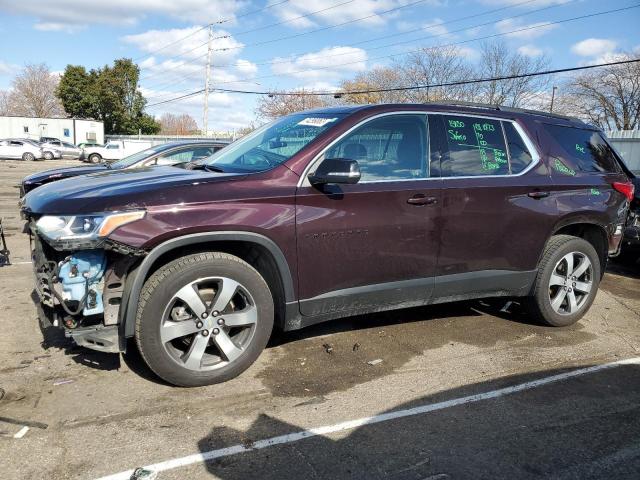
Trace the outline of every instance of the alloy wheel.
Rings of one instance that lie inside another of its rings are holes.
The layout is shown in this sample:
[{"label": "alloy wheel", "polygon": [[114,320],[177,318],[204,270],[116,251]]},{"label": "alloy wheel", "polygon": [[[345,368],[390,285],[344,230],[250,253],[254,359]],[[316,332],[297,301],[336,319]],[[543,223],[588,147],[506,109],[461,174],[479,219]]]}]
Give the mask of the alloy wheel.
[{"label": "alloy wheel", "polygon": [[583,307],[591,294],[593,283],[593,266],[588,256],[581,252],[570,252],[562,257],[556,264],[549,280],[549,299],[552,307],[555,312],[561,315],[570,315],[575,313]]},{"label": "alloy wheel", "polygon": [[211,370],[223,367],[233,362],[242,355],[251,342],[255,334],[257,319],[257,309],[249,290],[235,280],[225,277],[205,277],[191,282],[179,289],[173,296],[165,308],[160,326],[160,335],[162,344],[171,358],[181,366],[190,370],[201,371]]}]

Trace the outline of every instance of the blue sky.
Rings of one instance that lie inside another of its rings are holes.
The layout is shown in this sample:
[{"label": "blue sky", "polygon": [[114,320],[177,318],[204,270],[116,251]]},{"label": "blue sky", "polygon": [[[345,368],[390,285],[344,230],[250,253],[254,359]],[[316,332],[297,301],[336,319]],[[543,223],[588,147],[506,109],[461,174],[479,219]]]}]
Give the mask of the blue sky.
[{"label": "blue sky", "polygon": [[[341,80],[377,65],[387,65],[402,58],[403,53],[424,46],[457,44],[460,54],[477,62],[480,37],[495,35],[512,49],[530,56],[547,55],[555,68],[580,65],[610,59],[616,52],[640,50],[640,8],[554,25],[545,23],[640,4],[638,0],[423,0],[186,0],[171,2],[164,0],[119,0],[86,2],[81,0],[0,0],[0,40],[4,47],[0,52],[0,90],[9,88],[13,74],[24,64],[46,62],[53,71],[62,71],[67,64],[80,64],[90,68],[101,66],[121,57],[134,58],[142,68],[142,90],[151,105],[203,88],[207,32],[201,28],[211,22],[223,21],[214,28],[214,44],[212,78],[214,87],[268,90],[307,88],[326,90],[335,88]],[[210,96],[210,129],[228,130],[246,125],[254,119],[256,97],[237,94],[215,93]],[[149,107],[149,113],[160,116],[163,112],[190,113],[201,124],[203,96],[199,95],[180,101]],[[187,39],[158,50],[189,35]]]}]

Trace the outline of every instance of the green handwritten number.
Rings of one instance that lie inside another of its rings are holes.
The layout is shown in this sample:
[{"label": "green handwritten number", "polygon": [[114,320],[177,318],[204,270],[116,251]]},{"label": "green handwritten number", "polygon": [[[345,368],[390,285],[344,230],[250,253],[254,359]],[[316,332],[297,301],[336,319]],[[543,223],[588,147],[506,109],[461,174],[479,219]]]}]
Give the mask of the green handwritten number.
[{"label": "green handwritten number", "polygon": [[591,188],[591,194],[594,195],[600,195],[601,193],[598,189],[594,188]]},{"label": "green handwritten number", "polygon": [[580,145],[581,144],[576,144],[575,147],[576,151],[581,152],[579,153],[586,154],[585,147]]},{"label": "green handwritten number", "polygon": [[456,120],[450,120],[452,119],[448,120],[449,126],[453,128],[464,128],[465,126],[465,125],[462,121]]},{"label": "green handwritten number", "polygon": [[559,172],[568,175],[573,176],[577,175],[575,171],[568,167],[558,159],[556,159],[553,165],[555,170]]}]

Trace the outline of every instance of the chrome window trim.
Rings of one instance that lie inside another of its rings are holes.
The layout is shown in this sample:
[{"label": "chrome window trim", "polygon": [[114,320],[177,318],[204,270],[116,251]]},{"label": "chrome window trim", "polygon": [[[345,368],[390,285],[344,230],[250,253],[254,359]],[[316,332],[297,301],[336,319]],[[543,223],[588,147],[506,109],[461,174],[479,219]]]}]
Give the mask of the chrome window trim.
[{"label": "chrome window trim", "polygon": [[[361,181],[356,185],[363,184],[373,184],[378,183],[428,181],[437,180],[468,179],[491,178],[519,177],[525,175],[540,163],[541,157],[536,147],[527,134],[515,120],[502,118],[489,115],[471,114],[456,112],[436,112],[423,110],[417,111],[397,111],[381,113],[364,119],[356,124],[336,138],[314,157],[305,168],[298,182],[297,187],[310,187],[311,185],[308,179],[308,174],[326,152],[345,137],[361,126],[373,120],[383,117],[393,115],[442,115],[463,116],[475,118],[479,118],[502,122],[510,122],[514,127],[531,153],[532,159],[531,163],[521,172],[517,174],[499,175],[455,176],[442,177],[444,176],[403,179],[395,179],[379,180]],[[427,133],[429,136],[429,151],[428,155],[429,165],[429,175],[431,172],[431,145],[430,132],[427,117]],[[512,161],[509,157],[509,165]]]}]

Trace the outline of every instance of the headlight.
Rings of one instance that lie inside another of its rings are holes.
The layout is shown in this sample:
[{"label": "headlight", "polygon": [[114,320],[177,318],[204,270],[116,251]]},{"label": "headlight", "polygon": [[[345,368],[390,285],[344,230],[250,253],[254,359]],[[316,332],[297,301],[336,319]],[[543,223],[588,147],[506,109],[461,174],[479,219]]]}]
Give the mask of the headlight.
[{"label": "headlight", "polygon": [[117,228],[124,225],[143,218],[146,212],[142,211],[130,211],[117,213],[90,215],[64,216],[44,216],[39,219],[36,224],[36,228],[39,233],[49,240],[54,241],[93,241],[106,237]]}]

